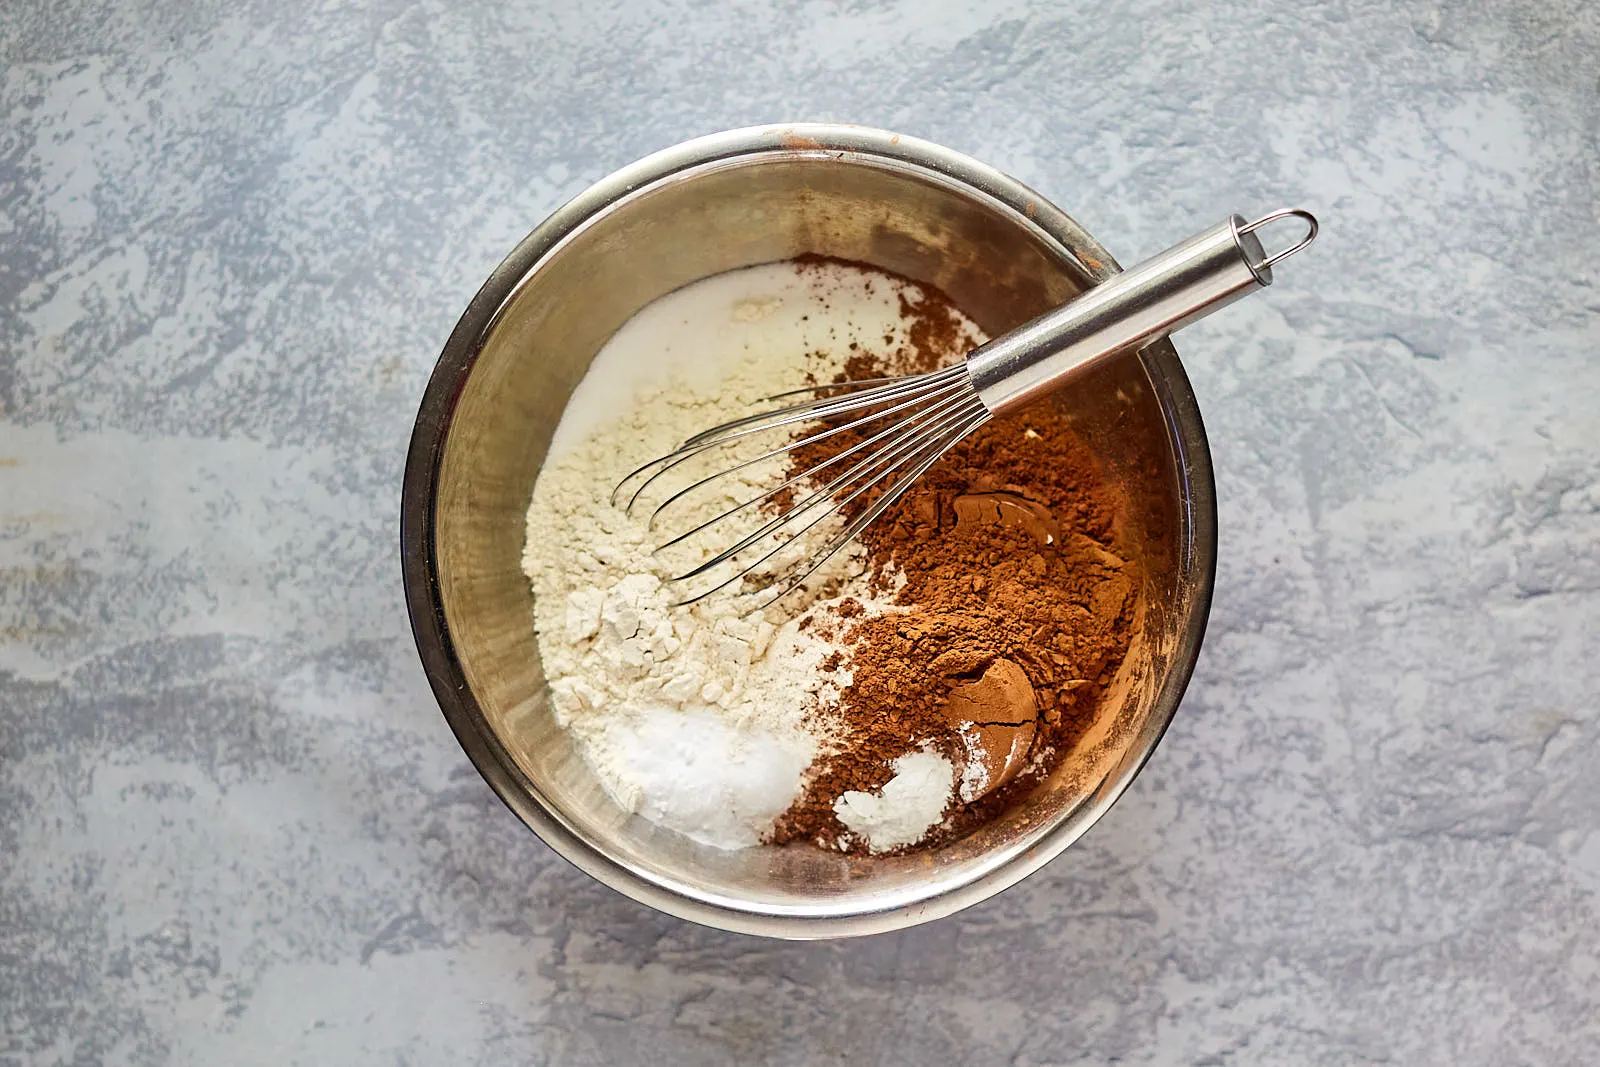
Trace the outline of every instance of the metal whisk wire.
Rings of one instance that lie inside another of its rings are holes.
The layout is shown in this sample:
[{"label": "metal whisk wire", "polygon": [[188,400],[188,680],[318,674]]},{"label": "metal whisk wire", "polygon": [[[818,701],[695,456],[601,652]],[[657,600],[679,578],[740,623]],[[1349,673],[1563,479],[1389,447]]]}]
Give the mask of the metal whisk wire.
[{"label": "metal whisk wire", "polygon": [[[731,548],[675,579],[682,582],[734,557],[765,537],[772,536],[814,510],[820,512],[811,521],[791,532],[789,537],[721,583],[680,603],[690,604],[755,573],[785,549],[881,483],[862,479],[895,478],[860,514],[820,548],[786,570],[761,580],[746,593],[754,595],[776,586],[783,586],[768,604],[799,586],[896,500],[955,443],[990,416],[979,406],[945,414],[940,421],[916,437],[863,464],[859,475],[842,475]],[[842,486],[850,489],[842,496],[833,496]],[[908,463],[914,464],[908,475],[903,471]]]},{"label": "metal whisk wire", "polygon": [[[625,506],[630,512],[648,488],[687,463],[721,448],[737,447],[763,434],[786,432],[790,439],[670,493],[651,513],[650,528],[670,508],[726,476],[785,458],[838,437],[844,446],[753,497],[740,502],[657,547],[657,552],[680,545],[741,513],[767,505],[777,512],[755,529],[672,580],[689,582],[727,564],[735,571],[719,583],[679,602],[688,605],[741,582],[750,597],[776,589],[763,608],[798,588],[893,504],[955,445],[992,418],[1020,408],[1079,379],[1084,372],[1114,354],[1133,351],[1272,283],[1272,265],[1308,246],[1317,234],[1317,220],[1304,210],[1284,208],[1247,223],[1239,214],[1145,261],[968,354],[963,363],[925,374],[803,387],[774,395],[761,403],[805,395],[810,399],[730,420],[693,436],[673,451],[630,472],[613,490],[612,503],[637,479]],[[1256,232],[1265,225],[1292,218],[1307,229],[1300,241],[1269,256]],[[819,546],[792,563],[770,566],[825,522],[843,516]]]},{"label": "metal whisk wire", "polygon": [[[819,472],[885,439],[901,441],[916,427],[935,415],[943,413],[962,399],[954,395],[922,409],[899,425],[890,426],[791,477],[771,490],[727,510],[689,531],[659,546],[658,551],[671,547],[753,505],[757,505],[815,479]],[[729,474],[762,461],[792,452],[794,448],[787,447],[770,451],[762,456],[702,479],[668,498],[651,514],[650,527],[666,507],[725,473]],[[860,476],[872,461],[861,461],[807,499],[814,499]],[[834,429],[807,437],[796,445],[814,443],[834,434],[850,431],[876,419],[876,415],[868,419],[861,419]],[[710,563],[719,562],[777,525],[776,521],[733,548],[715,557]]]},{"label": "metal whisk wire", "polygon": [[[813,386],[777,394],[767,400],[824,392],[835,394],[756,413],[715,426],[688,439],[679,448],[632,471],[612,491],[615,504],[632,481],[639,480],[624,506],[631,511],[651,485],[693,458],[777,431],[789,431],[790,440],[695,481],[664,498],[651,513],[650,527],[671,507],[720,479],[845,434],[864,432],[875,423],[891,420],[854,443],[821,458],[771,488],[738,503],[659,545],[658,553],[788,492],[793,498],[808,487],[815,487],[752,531],[674,579],[687,582],[731,561],[743,565],[717,584],[679,602],[687,605],[756,575],[743,595],[752,596],[781,585],[772,602],[803,583],[908,489],[952,445],[989,417],[961,364],[920,375]],[[792,545],[875,489],[881,490],[862,511],[812,553],[767,575],[757,573]],[[821,474],[854,458],[852,462],[822,483]],[[774,544],[748,563],[738,558],[766,547],[767,541]],[[822,426],[813,432],[803,432],[811,423]]]}]

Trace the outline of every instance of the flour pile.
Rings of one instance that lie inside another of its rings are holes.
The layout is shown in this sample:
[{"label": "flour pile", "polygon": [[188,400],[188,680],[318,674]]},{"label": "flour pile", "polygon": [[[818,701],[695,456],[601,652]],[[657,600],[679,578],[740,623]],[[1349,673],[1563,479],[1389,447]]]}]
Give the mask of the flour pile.
[{"label": "flour pile", "polygon": [[[817,635],[839,628],[821,624],[844,597],[854,597],[871,614],[889,609],[873,600],[848,551],[831,563],[837,593],[789,618],[776,607],[765,616],[742,617],[743,606],[723,597],[675,608],[683,593],[664,581],[679,570],[651,553],[666,535],[646,530],[649,507],[631,517],[608,501],[609,490],[644,458],[664,454],[700,429],[748,413],[750,401],[826,368],[811,352],[846,352],[855,337],[880,339],[901,329],[896,304],[881,293],[830,290],[824,315],[811,279],[783,263],[713,277],[672,294],[641,311],[603,349],[569,404],[535,489],[529,512],[523,566],[535,589],[535,627],[557,719],[576,739],[604,787],[622,807],[707,844],[732,849],[756,844],[800,792],[807,767],[835,744],[830,710],[851,679],[836,644]],[[772,486],[772,480],[734,475],[672,517],[674,529],[686,529]]]}]

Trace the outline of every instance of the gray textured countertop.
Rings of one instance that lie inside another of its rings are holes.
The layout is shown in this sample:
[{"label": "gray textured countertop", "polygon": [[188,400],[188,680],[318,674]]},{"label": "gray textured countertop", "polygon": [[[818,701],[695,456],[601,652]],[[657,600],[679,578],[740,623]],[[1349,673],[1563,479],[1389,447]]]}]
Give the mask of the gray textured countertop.
[{"label": "gray textured countertop", "polygon": [[[1171,3],[604,3],[91,3],[11,0],[0,15],[0,1063],[25,1064],[816,1064],[1587,1064],[1600,1046],[1600,224],[1600,9],[1587,2]],[[1189,696],[1155,758],[1109,817],[1039,876],[958,918],[861,942],[790,946],[710,931],[635,906],[559,861],[491,796],[448,732],[420,673],[403,610],[396,557],[397,482],[416,402],[439,347],[476,286],[522,234],[589,181],[656,148],[702,132],[782,118],[850,120],[929,137],[1001,166],[1064,206],[1126,262],[1227,213],[1301,202],[1324,217],[1325,237],[1272,290],[1180,338],[1213,437],[1223,544],[1211,630]]]}]

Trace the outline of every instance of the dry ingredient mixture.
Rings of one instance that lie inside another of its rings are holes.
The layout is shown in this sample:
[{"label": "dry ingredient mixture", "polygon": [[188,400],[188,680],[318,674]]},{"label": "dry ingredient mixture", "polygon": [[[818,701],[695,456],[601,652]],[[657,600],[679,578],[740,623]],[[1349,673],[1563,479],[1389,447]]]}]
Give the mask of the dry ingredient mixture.
[{"label": "dry ingredient mixture", "polygon": [[[528,514],[523,566],[534,588],[535,624],[554,717],[567,730],[607,791],[622,807],[705,843],[728,849],[757,845],[802,789],[805,772],[840,732],[829,712],[850,677],[833,643],[800,623],[832,619],[833,601],[818,600],[792,616],[745,617],[743,606],[719,597],[678,608],[672,561],[651,554],[666,536],[648,529],[649,508],[631,515],[609,502],[610,489],[641,460],[664,453],[698,430],[747,412],[749,403],[815,368],[818,349],[903,333],[893,306],[860,284],[830,296],[838,315],[818,316],[818,281],[780,263],[715,277],[677,291],[638,312],[605,346],[570,400],[537,481]],[[672,520],[684,529],[758,490],[748,478],[725,478]],[[838,576],[862,570],[859,551],[841,555],[831,570]],[[844,584],[842,593],[873,603],[864,575]]]},{"label": "dry ingredient mixture", "polygon": [[[640,458],[664,453],[693,431],[743,412],[748,399],[805,376],[821,382],[915,372],[954,362],[984,338],[935,290],[852,265],[811,258],[708,279],[646,308],[610,342],[574,399],[535,491],[524,563],[536,591],[536,624],[555,709],[614,798],[657,822],[719,847],[806,842],[842,852],[902,850],[957,838],[1005,809],[1066,757],[1092,721],[1130,642],[1139,575],[1109,548],[1118,503],[1065,418],[1048,402],[987,425],[957,447],[832,565],[824,597],[784,603],[751,620],[716,598],[678,609],[651,548],[661,539],[604,501],[605,491]],[[668,367],[674,344],[695,349],[702,380],[630,381],[640,367]],[[584,390],[592,384],[614,398],[631,384],[647,396],[609,425]],[[700,513],[707,516],[769,483],[732,480]],[[798,470],[853,442],[842,436],[793,457]],[[722,340],[727,351],[708,354],[708,337]]]}]

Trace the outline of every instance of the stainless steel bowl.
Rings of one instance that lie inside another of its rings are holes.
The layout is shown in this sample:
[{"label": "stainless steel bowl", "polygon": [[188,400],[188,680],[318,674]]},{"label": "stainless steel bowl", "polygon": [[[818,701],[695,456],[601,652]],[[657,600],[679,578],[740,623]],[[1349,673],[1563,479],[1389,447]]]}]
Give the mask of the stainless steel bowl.
[{"label": "stainless steel bowl", "polygon": [[645,304],[689,282],[736,268],[814,253],[867,262],[940,287],[992,335],[1002,332],[1118,271],[1112,257],[1069,217],[1022,184],[959,153],[910,137],[850,126],[802,124],[739,130],[705,137],[659,152],[600,181],[536,228],[489,277],[450,336],[423,397],[405,469],[400,545],[407,601],[422,661],[448,722],[484,778],[523,821],[568,860],[621,893],[674,915],[726,929],[795,939],[858,935],[909,926],[954,912],[1007,888],[1063,851],[1110,807],[1148,758],[1179,703],[1199,650],[1215,574],[1215,495],[1208,450],[1194,396],[1173,347],[1165,340],[1119,361],[1062,400],[1129,505],[1115,542],[1144,561],[1143,628],[1096,727],[1054,776],[1005,817],[946,847],[899,858],[843,857],[802,845],[726,852],[704,846],[622,811],[609,799],[550,712],[532,621],[532,594],[520,567],[526,507],[549,441],[574,387],[609,336]]}]

